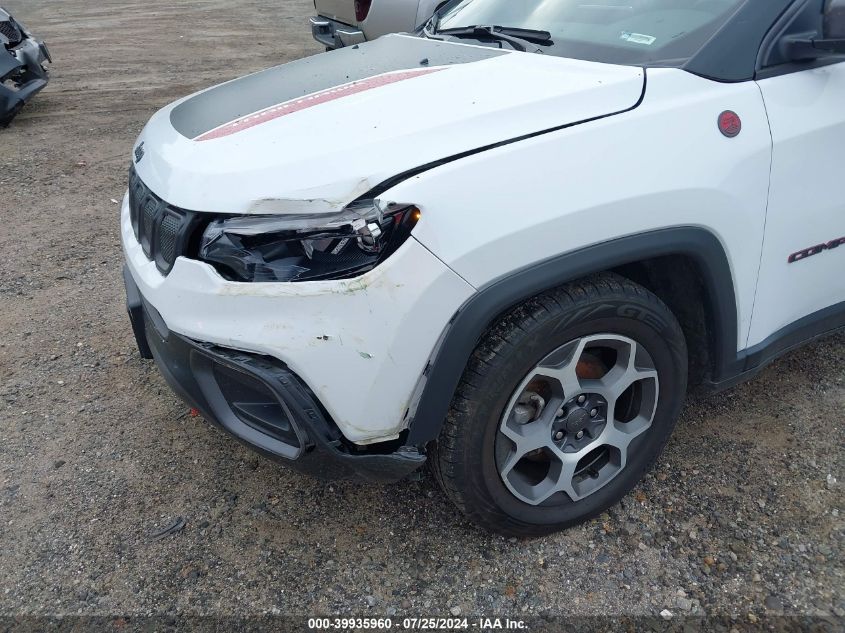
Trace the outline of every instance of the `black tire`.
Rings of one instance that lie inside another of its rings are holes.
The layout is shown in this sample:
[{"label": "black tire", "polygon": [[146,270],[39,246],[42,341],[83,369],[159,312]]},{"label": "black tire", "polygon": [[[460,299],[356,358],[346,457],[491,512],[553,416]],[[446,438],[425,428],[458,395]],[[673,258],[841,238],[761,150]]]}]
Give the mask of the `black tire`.
[{"label": "black tire", "polygon": [[[654,463],[671,435],[685,397],[687,377],[687,351],[684,335],[674,315],[658,297],[642,287],[618,275],[605,273],[559,287],[525,301],[497,320],[486,331],[470,359],[452,401],[446,422],[429,460],[436,478],[449,498],[469,519],[492,531],[515,536],[539,536],[567,528],[600,514],[630,491]],[[504,483],[496,464],[495,445],[500,423],[514,391],[545,356],[573,339],[599,333],[614,334],[627,337],[644,347],[653,360],[660,386],[651,427],[631,443],[627,463],[606,485],[578,501],[567,500],[554,507],[532,505],[517,498]]]}]

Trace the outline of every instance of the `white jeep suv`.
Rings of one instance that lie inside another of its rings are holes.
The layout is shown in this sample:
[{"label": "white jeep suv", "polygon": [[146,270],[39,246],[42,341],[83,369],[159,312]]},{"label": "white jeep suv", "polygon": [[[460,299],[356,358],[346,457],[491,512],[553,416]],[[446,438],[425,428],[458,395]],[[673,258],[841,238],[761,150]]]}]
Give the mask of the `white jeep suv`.
[{"label": "white jeep suv", "polygon": [[129,309],[141,353],[154,358],[172,388],[207,418],[271,458],[314,473],[394,482],[429,463],[449,497],[474,521],[504,533],[526,535],[550,532],[594,516],[624,496],[654,462],[672,431],[688,388],[724,389],[748,378],[783,351],[845,325],[845,195],[840,184],[845,133],[845,0],[651,0],[621,5],[560,0],[452,0],[416,35],[393,35],[274,68],[189,96],[155,114],[138,139],[121,221]]}]

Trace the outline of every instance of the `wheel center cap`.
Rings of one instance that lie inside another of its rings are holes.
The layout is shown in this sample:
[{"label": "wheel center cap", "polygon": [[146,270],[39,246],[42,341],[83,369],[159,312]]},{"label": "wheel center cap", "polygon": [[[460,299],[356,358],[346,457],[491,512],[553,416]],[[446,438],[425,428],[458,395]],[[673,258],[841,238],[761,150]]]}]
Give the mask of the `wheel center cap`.
[{"label": "wheel center cap", "polygon": [[590,418],[588,412],[582,409],[577,409],[568,416],[565,427],[568,433],[576,433],[584,429],[588,424]]}]

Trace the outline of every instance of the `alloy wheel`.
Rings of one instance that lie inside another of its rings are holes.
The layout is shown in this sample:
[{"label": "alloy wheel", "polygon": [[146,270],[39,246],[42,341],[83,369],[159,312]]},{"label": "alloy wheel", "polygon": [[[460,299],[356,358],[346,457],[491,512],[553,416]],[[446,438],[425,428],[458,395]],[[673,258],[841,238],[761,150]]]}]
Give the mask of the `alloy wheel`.
[{"label": "alloy wheel", "polygon": [[646,349],[631,338],[614,334],[597,334],[570,341],[546,356],[525,378],[512,395],[501,420],[496,438],[495,453],[499,474],[510,492],[523,502],[533,505],[558,505],[583,499],[606,485],[624,469],[634,440],[651,428],[657,405],[659,392],[658,376],[653,360]]}]

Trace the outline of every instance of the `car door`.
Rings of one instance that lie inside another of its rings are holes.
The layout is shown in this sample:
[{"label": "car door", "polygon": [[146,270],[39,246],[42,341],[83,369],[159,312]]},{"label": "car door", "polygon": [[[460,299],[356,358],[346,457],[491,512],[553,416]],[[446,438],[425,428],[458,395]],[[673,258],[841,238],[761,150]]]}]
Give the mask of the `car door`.
[{"label": "car door", "polygon": [[[845,162],[845,55],[822,53],[813,60],[814,51],[796,52],[794,41],[822,37],[825,27],[823,11],[839,10],[845,17],[845,0],[805,0],[795,4],[768,39],[768,50],[761,51],[761,66],[757,82],[765,103],[772,137],[771,183],[760,273],[748,343],[749,348],[783,348],[842,323],[845,310]],[[835,26],[828,21],[827,28],[842,28],[843,19]]]}]

